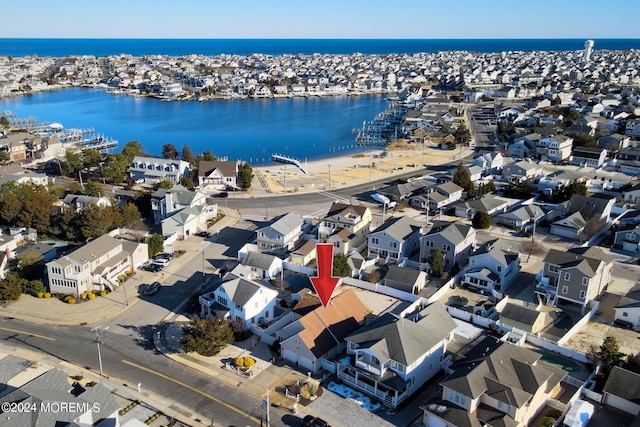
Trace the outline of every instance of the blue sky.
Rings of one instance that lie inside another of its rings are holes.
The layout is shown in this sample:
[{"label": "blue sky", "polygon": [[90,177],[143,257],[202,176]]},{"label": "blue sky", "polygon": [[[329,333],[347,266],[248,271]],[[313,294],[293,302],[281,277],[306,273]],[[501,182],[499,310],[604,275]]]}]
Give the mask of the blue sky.
[{"label": "blue sky", "polygon": [[534,0],[530,1],[506,0],[456,0],[452,1],[418,0],[393,1],[389,0],[327,0],[319,1],[297,0],[126,0],[93,1],[71,0],[22,0],[3,3],[0,37],[35,38],[312,38],[639,38],[640,34],[635,21],[640,12],[640,3],[635,0]]}]

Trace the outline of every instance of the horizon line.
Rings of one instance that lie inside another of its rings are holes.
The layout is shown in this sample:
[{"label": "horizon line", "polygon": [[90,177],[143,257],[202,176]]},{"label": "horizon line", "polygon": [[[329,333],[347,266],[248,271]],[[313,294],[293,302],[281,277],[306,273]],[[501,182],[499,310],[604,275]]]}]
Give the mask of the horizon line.
[{"label": "horizon line", "polygon": [[350,38],[340,37],[303,37],[299,38],[293,37],[10,37],[0,36],[0,39],[5,39],[46,40],[50,39],[67,40],[364,40],[435,40],[583,40],[587,39],[608,40],[640,40],[640,37],[579,37],[575,36],[571,37],[476,37],[451,37],[429,38],[409,38],[399,37],[379,38],[357,37]]}]

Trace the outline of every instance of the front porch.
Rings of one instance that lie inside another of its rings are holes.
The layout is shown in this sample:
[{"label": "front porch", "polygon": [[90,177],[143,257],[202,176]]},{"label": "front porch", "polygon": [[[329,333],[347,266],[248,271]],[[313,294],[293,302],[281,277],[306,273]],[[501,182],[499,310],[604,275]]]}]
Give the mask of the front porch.
[{"label": "front porch", "polygon": [[372,375],[351,365],[351,357],[346,357],[337,362],[337,377],[342,381],[348,385],[362,391],[371,396],[379,400],[386,406],[392,408],[396,408],[403,400],[409,396],[408,389],[410,384],[391,371],[386,371],[385,375],[381,377]]}]

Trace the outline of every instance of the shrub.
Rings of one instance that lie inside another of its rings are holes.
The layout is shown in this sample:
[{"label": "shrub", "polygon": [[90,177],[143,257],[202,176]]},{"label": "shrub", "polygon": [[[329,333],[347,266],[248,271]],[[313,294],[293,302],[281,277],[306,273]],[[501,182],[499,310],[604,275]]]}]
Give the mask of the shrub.
[{"label": "shrub", "polygon": [[91,293],[88,295],[88,299],[91,300],[95,299],[95,294]]},{"label": "shrub", "polygon": [[76,303],[76,299],[72,296],[68,295],[70,296],[65,297],[64,301],[70,304],[74,304]]},{"label": "shrub", "polygon": [[44,296],[44,292],[38,292],[37,297],[37,298],[42,299]]},{"label": "shrub", "polygon": [[101,290],[99,293],[101,297],[102,296],[103,297],[107,295],[107,292],[105,290]]},{"label": "shrub", "polygon": [[235,357],[234,364],[238,367],[244,367],[245,365],[245,358],[243,357],[237,357],[236,359]]},{"label": "shrub", "polygon": [[47,292],[44,293],[44,298],[51,298],[51,293]]},{"label": "shrub", "polygon": [[302,385],[300,389],[300,394],[303,398],[308,399],[309,399],[317,394],[319,386],[318,382],[314,380],[311,380]]},{"label": "shrub", "polygon": [[255,359],[254,359],[251,357],[246,357],[244,361],[245,367],[250,368],[255,365]]}]

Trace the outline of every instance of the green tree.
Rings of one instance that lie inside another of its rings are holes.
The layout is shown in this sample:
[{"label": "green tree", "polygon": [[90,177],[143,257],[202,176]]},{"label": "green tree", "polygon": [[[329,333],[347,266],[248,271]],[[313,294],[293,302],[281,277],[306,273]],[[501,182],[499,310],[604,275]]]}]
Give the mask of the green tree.
[{"label": "green tree", "polygon": [[195,187],[195,185],[193,179],[190,177],[189,177],[184,176],[180,178],[180,185],[181,185],[187,189],[189,190],[193,190]]},{"label": "green tree", "polygon": [[211,151],[207,150],[196,157],[196,161],[199,163],[201,161],[215,161],[218,159],[217,158]]},{"label": "green tree", "polygon": [[244,162],[240,167],[238,173],[238,184],[240,188],[244,191],[250,188],[253,177],[253,173],[252,168],[248,163]]},{"label": "green tree", "polygon": [[44,259],[43,255],[35,251],[31,250],[32,251],[27,251],[21,255],[18,262],[17,271],[18,275],[27,280],[34,280],[42,278],[44,266]]},{"label": "green tree", "polygon": [[233,341],[233,332],[227,320],[216,318],[212,319],[193,319],[187,326],[183,327],[183,336],[181,340],[181,347],[186,352],[196,352],[201,355],[206,356],[211,356],[216,354]]},{"label": "green tree", "polygon": [[472,220],[472,226],[476,229],[486,229],[490,228],[491,224],[491,219],[489,215],[485,212],[483,211],[477,211]]},{"label": "green tree", "polygon": [[140,213],[137,207],[134,203],[128,202],[123,206],[121,211],[122,215],[122,222],[124,226],[130,226],[140,221],[141,217]]},{"label": "green tree", "polygon": [[80,233],[79,237],[83,240],[98,237],[109,232],[122,225],[122,215],[118,206],[108,206],[100,207],[92,204],[85,207],[77,213],[73,220],[74,225]]},{"label": "green tree", "polygon": [[455,132],[454,136],[455,138],[456,143],[466,145],[468,145],[471,140],[471,134],[465,123],[464,122],[460,124],[460,125]]},{"label": "green tree", "polygon": [[0,117],[0,127],[7,129],[9,129],[11,126],[10,122],[5,116],[1,116],[3,117]]},{"label": "green tree", "polygon": [[70,150],[66,150],[65,159],[62,163],[62,170],[65,175],[71,177],[75,179],[79,178],[79,172],[83,169],[83,165],[82,154],[74,152]]},{"label": "green tree", "polygon": [[46,288],[41,280],[24,280],[22,286],[22,293],[31,295],[37,297],[38,294],[46,292]]},{"label": "green tree", "polygon": [[16,275],[11,273],[7,273],[4,279],[0,279],[0,301],[13,301],[18,299],[22,293],[22,285],[25,280]]},{"label": "green tree", "polygon": [[560,105],[562,101],[561,100],[559,96],[555,96],[551,101],[551,105],[553,106]]},{"label": "green tree", "polygon": [[441,277],[444,267],[444,254],[439,247],[432,251],[428,260],[431,271],[434,277]]},{"label": "green tree", "polygon": [[104,195],[104,190],[102,184],[96,181],[90,180],[92,181],[88,181],[85,185],[84,194],[88,196],[94,197],[98,197]]},{"label": "green tree", "polygon": [[162,145],[162,157],[166,159],[175,159],[178,157],[178,153],[177,149],[173,144],[169,143]]},{"label": "green tree", "polygon": [[453,176],[453,182],[463,188],[463,190],[467,193],[467,197],[472,197],[475,193],[475,187],[472,181],[471,182],[470,174],[467,168],[463,166],[460,162],[456,171]]},{"label": "green tree", "polygon": [[104,174],[107,180],[115,184],[121,184],[125,179],[127,170],[133,159],[129,160],[128,155],[121,153],[115,153],[117,154],[108,155],[106,165],[104,168]]},{"label": "green tree", "polygon": [[138,141],[133,140],[128,142],[123,148],[122,151],[122,155],[124,155],[127,164],[129,164],[133,161],[134,157],[143,155],[143,148],[142,144]]},{"label": "green tree", "polygon": [[184,144],[183,149],[181,155],[182,160],[187,162],[192,165],[195,163],[195,157],[193,153],[188,144]]},{"label": "green tree", "polygon": [[98,151],[94,149],[83,149],[81,153],[82,163],[84,168],[88,169],[89,168],[97,168],[99,165],[103,158],[102,154]]},{"label": "green tree", "polygon": [[162,235],[155,233],[150,235],[147,239],[148,248],[148,252],[149,258],[151,258],[164,250],[164,241]]},{"label": "green tree", "polygon": [[624,358],[624,354],[620,352],[618,343],[615,337],[610,336],[606,337],[597,354],[598,358],[602,364],[602,372],[605,378],[608,377],[613,367],[620,366]]},{"label": "green tree", "polygon": [[351,268],[349,266],[347,261],[347,257],[341,254],[334,257],[333,262],[333,277],[345,277],[349,276],[351,272]]},{"label": "green tree", "polygon": [[165,179],[158,182],[154,185],[154,189],[156,190],[161,189],[169,189],[173,187],[173,183],[169,180],[167,179]]}]

